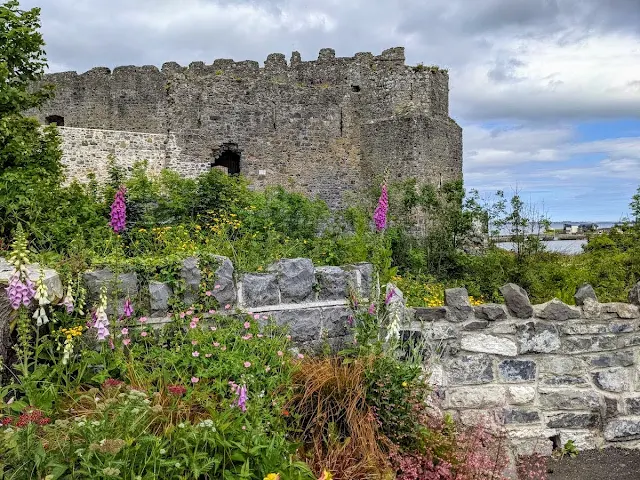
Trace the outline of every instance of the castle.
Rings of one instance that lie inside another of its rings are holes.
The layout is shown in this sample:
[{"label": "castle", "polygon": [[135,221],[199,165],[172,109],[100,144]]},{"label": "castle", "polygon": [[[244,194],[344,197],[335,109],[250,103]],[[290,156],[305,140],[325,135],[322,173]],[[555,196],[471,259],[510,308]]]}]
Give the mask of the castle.
[{"label": "castle", "polygon": [[55,123],[60,127],[67,177],[85,181],[92,172],[100,182],[107,179],[109,157],[115,158],[118,165],[129,169],[136,161],[146,160],[152,173],[167,167],[189,177],[219,167],[231,174],[242,173],[258,188],[280,184],[323,199],[332,207],[340,206],[346,193],[367,188],[386,171],[391,181],[412,177],[436,184],[462,178],[462,130],[448,115],[448,73],[435,67],[405,66],[404,47],[385,49],[379,56],[361,52],[350,58],[336,58],[334,49],[322,49],[316,61],[302,61],[299,53],[294,51],[288,64],[283,54],[269,54],[262,68],[257,61],[215,60],[211,66],[197,61],[184,68],[172,61],[161,66],[97,68],[82,74],[67,72],[46,75],[43,82],[56,85],[56,96],[40,110],[29,112],[44,124]]}]

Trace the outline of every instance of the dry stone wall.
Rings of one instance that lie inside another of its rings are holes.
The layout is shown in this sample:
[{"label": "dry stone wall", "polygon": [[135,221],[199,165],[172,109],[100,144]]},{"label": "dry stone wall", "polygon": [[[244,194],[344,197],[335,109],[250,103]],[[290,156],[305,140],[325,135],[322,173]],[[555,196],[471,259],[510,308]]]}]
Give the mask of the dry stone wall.
[{"label": "dry stone wall", "polygon": [[483,422],[503,430],[508,436],[515,454],[550,453],[554,446],[562,446],[571,439],[580,450],[610,445],[636,447],[640,445],[640,374],[638,366],[640,347],[638,285],[630,294],[631,303],[599,303],[592,288],[586,284],[576,294],[576,306],[569,306],[556,299],[541,305],[531,305],[527,293],[516,285],[508,284],[501,288],[506,304],[488,304],[472,307],[465,289],[447,289],[444,308],[415,308],[412,324],[402,332],[404,338],[419,341],[425,353],[425,363],[431,372],[435,399],[441,407],[465,423]]}]

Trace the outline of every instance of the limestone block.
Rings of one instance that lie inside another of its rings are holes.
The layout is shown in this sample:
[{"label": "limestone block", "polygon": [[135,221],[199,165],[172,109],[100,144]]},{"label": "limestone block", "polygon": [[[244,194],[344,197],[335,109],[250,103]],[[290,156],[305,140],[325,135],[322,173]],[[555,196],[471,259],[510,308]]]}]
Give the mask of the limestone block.
[{"label": "limestone block", "polygon": [[414,309],[414,318],[419,321],[428,322],[434,322],[440,320],[446,320],[448,317],[448,309],[445,307],[418,307]]},{"label": "limestone block", "polygon": [[587,386],[588,382],[584,376],[560,375],[554,375],[543,379],[542,382],[544,385],[553,386]]},{"label": "limestone block", "polygon": [[503,320],[507,318],[507,314],[503,305],[499,304],[484,304],[474,307],[475,316],[480,319],[484,319],[490,321],[494,321]]},{"label": "limestone block", "polygon": [[294,259],[282,259],[267,268],[267,271],[275,273],[277,278],[281,296],[281,303],[299,303],[309,301],[313,299],[313,288],[315,281],[315,275],[313,263],[309,258],[296,258]]},{"label": "limestone block", "polygon": [[507,307],[512,314],[513,315],[518,318],[530,318],[533,314],[533,309],[526,291],[519,286],[512,283],[508,283],[499,289],[504,298]]},{"label": "limestone block", "polygon": [[513,359],[502,360],[498,365],[498,371],[502,381],[512,383],[534,381],[536,377],[537,366],[535,362],[530,360]]},{"label": "limestone block", "polygon": [[619,441],[626,441],[640,439],[640,417],[622,417],[611,420],[605,425],[604,432],[605,440],[614,442]]},{"label": "limestone block", "polygon": [[455,288],[451,289],[446,289],[444,293],[445,297],[445,304],[448,308],[450,315],[448,320],[455,322],[462,322],[471,319],[474,313],[473,307],[471,305],[468,293],[465,288]]},{"label": "limestone block", "polygon": [[294,342],[304,343],[321,340],[320,331],[322,323],[322,313],[320,308],[312,308],[310,309],[296,309],[274,312],[273,317],[278,325],[284,325],[288,326],[291,335]]},{"label": "limestone block", "polygon": [[599,413],[587,412],[576,413],[572,412],[562,412],[564,413],[546,414],[546,425],[550,428],[597,428],[600,424],[600,417]]},{"label": "limestone block", "polygon": [[322,328],[323,334],[330,338],[338,337],[347,335],[349,330],[349,318],[352,313],[348,307],[338,306],[334,307],[322,308]]},{"label": "limestone block", "polygon": [[631,383],[630,378],[630,373],[627,369],[621,368],[610,368],[610,369],[592,373],[592,377],[595,385],[599,388],[606,391],[620,393],[618,392],[629,391]]},{"label": "limestone block", "polygon": [[168,302],[172,295],[173,294],[172,289],[168,284],[161,282],[151,281],[149,282],[150,312],[151,316],[163,316],[167,314],[169,309]]},{"label": "limestone block", "polygon": [[550,373],[556,375],[577,375],[582,373],[588,369],[588,359],[584,359],[568,356],[550,356],[537,361],[541,371],[545,373]]},{"label": "limestone block", "polygon": [[427,324],[424,329],[425,337],[430,340],[441,340],[454,338],[458,338],[458,332],[455,327],[448,323],[441,322],[437,322],[432,324]]},{"label": "limestone block", "polygon": [[606,324],[597,323],[575,322],[571,322],[559,326],[560,332],[566,335],[575,335],[596,334],[609,333],[609,326]]},{"label": "limestone block", "polygon": [[468,322],[467,322],[462,325],[462,330],[467,331],[475,331],[484,329],[488,327],[489,325],[489,321],[485,320],[473,320]]},{"label": "limestone block", "polygon": [[635,355],[633,351],[628,350],[624,351],[619,351],[608,353],[597,354],[585,357],[585,360],[592,366],[597,368],[616,367],[625,367],[633,365],[635,362]]},{"label": "limestone block", "polygon": [[588,410],[597,411],[600,407],[599,396],[593,390],[575,389],[567,389],[543,390],[538,391],[539,404],[547,409],[556,410]]},{"label": "limestone block", "polygon": [[318,288],[318,300],[345,300],[349,294],[348,275],[346,271],[340,267],[330,266],[315,267],[315,275]]},{"label": "limestone block", "polygon": [[232,305],[236,303],[237,299],[237,291],[234,279],[234,268],[230,259],[223,256],[214,256],[214,258],[219,264],[219,265],[214,274],[214,283],[213,296],[217,301],[220,306],[224,306],[228,304]]},{"label": "limestone block", "polygon": [[505,408],[501,414],[502,419],[504,424],[508,425],[515,424],[525,424],[538,423],[541,419],[539,411],[522,408]]},{"label": "limestone block", "polygon": [[496,336],[477,333],[479,334],[467,334],[462,337],[461,342],[461,348],[468,351],[482,353],[487,353],[506,356],[514,356],[518,353],[516,344],[511,339]]},{"label": "limestone block", "polygon": [[588,430],[559,430],[558,434],[560,437],[560,444],[564,446],[570,439],[579,451],[595,449],[601,448],[604,443],[604,438],[600,435]]},{"label": "limestone block", "polygon": [[632,319],[640,317],[640,312],[638,306],[626,303],[613,302],[609,303],[602,304],[602,310],[605,312],[617,315],[617,317],[624,319]]},{"label": "limestone block", "polygon": [[273,305],[280,303],[279,298],[278,282],[275,274],[271,274],[267,273],[263,274],[251,273],[242,276],[242,287],[243,303],[248,307],[255,307]]},{"label": "limestone block", "polygon": [[493,367],[493,363],[491,357],[487,355],[462,355],[449,361],[446,366],[446,370],[448,374],[448,385],[464,385],[490,383],[494,380]]},{"label": "limestone block", "polygon": [[536,387],[533,385],[520,384],[522,385],[509,385],[507,388],[507,394],[508,402],[513,405],[521,405],[531,403],[535,399],[536,393]]},{"label": "limestone block", "polygon": [[567,353],[576,353],[595,352],[605,350],[611,350],[617,348],[617,337],[614,335],[596,335],[592,336],[571,336],[563,338],[563,350]]},{"label": "limestone block", "polygon": [[183,297],[183,300],[186,305],[191,305],[197,301],[199,297],[202,275],[198,265],[198,257],[188,257],[182,261],[181,278],[185,283],[185,289]]},{"label": "limestone block", "polygon": [[593,288],[590,284],[584,284],[579,287],[574,295],[575,304],[578,306],[583,306],[586,299],[590,299],[597,303],[597,297],[595,292]]},{"label": "limestone block", "polygon": [[570,306],[555,298],[544,304],[535,306],[536,314],[538,318],[554,321],[565,321],[571,319],[576,319],[580,317],[580,313],[579,309]]},{"label": "limestone block", "polygon": [[530,352],[535,353],[550,353],[559,350],[561,345],[559,335],[557,329],[554,325],[537,322],[528,322],[522,325],[518,325],[517,330],[517,339],[521,354]]},{"label": "limestone block", "polygon": [[503,406],[506,402],[506,390],[504,387],[495,385],[482,385],[484,386],[461,387],[451,388],[446,392],[448,408],[486,408]]},{"label": "limestone block", "polygon": [[367,298],[371,295],[371,291],[373,287],[374,283],[374,268],[372,264],[363,262],[351,265],[345,267],[346,270],[350,270],[359,272],[360,276],[359,294]]},{"label": "limestone block", "polygon": [[[87,306],[90,308],[97,304],[103,284],[106,288],[108,301],[107,310],[108,315],[116,313],[119,315],[123,313],[125,298],[135,299],[138,293],[137,276],[135,272],[123,273],[115,277],[114,273],[108,269],[91,271],[83,273],[83,280],[87,290]],[[112,299],[116,297],[116,305],[113,305]]]},{"label": "limestone block", "polygon": [[582,308],[583,316],[588,319],[599,319],[602,313],[602,304],[598,303],[597,300],[590,297],[586,297],[582,304]]}]

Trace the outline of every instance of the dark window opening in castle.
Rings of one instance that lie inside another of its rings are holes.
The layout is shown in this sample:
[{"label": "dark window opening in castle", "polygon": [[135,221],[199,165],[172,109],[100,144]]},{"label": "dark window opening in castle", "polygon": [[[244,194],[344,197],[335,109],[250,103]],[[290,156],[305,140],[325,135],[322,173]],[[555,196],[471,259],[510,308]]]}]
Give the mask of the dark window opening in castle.
[{"label": "dark window opening in castle", "polygon": [[240,160],[241,156],[236,144],[228,144],[221,147],[220,151],[211,167],[218,168],[226,169],[226,173],[230,175],[236,175],[240,174]]},{"label": "dark window opening in castle", "polygon": [[50,115],[45,118],[45,121],[47,125],[49,125],[55,123],[57,126],[62,127],[64,126],[64,117],[57,115]]}]

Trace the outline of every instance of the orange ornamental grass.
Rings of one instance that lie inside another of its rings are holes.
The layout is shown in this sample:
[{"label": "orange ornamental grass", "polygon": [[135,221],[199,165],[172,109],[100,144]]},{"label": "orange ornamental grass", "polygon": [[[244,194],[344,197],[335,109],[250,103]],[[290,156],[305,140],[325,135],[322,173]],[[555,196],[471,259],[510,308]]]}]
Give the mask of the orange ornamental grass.
[{"label": "orange ornamental grass", "polygon": [[334,480],[380,479],[389,468],[388,456],[383,449],[386,439],[380,434],[373,410],[366,402],[366,390],[365,373],[374,361],[374,357],[354,359],[332,358],[310,358],[301,363],[293,378],[294,395],[286,407],[298,419],[303,445],[303,453],[316,474],[321,475],[325,469],[332,473]]}]

